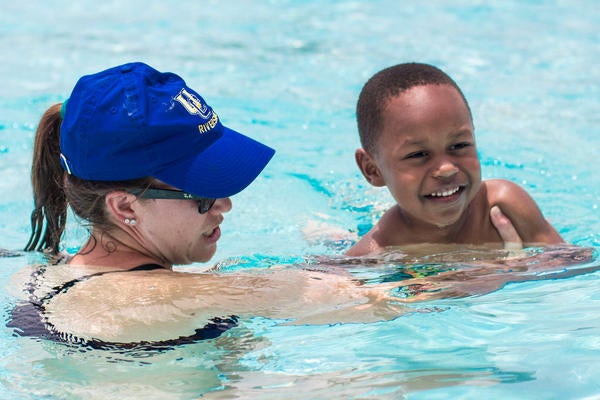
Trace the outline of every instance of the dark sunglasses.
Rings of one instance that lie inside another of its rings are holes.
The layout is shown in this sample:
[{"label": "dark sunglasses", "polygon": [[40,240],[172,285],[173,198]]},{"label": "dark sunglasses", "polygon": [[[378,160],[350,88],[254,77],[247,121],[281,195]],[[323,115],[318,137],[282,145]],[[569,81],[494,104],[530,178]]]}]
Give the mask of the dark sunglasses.
[{"label": "dark sunglasses", "polygon": [[127,191],[141,198],[150,199],[175,199],[194,200],[198,201],[198,212],[201,214],[208,212],[215,203],[216,199],[197,196],[192,194],[177,190],[153,188],[140,189],[131,189]]}]

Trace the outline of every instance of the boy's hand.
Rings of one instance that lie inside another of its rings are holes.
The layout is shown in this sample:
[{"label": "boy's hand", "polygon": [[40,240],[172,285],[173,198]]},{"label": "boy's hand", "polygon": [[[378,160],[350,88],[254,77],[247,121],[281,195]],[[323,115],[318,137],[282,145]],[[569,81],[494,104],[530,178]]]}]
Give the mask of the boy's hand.
[{"label": "boy's hand", "polygon": [[523,245],[521,238],[509,218],[504,215],[498,206],[493,206],[490,211],[490,217],[494,226],[497,230],[503,240],[505,249],[521,249]]}]

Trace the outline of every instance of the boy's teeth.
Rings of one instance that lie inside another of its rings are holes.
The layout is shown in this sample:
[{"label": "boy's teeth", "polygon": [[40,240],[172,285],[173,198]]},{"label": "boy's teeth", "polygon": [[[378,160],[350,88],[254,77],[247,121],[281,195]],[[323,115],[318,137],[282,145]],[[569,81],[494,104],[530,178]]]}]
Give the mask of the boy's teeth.
[{"label": "boy's teeth", "polygon": [[450,189],[446,191],[442,192],[437,192],[431,193],[431,196],[434,197],[444,197],[449,196],[459,191],[459,187],[455,187],[457,188]]}]

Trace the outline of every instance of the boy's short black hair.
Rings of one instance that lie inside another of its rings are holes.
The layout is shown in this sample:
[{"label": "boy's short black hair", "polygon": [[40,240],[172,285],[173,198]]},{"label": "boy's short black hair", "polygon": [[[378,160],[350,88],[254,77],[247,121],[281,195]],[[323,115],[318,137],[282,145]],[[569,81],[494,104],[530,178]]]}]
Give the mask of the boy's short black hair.
[{"label": "boy's short black hair", "polygon": [[382,112],[389,98],[396,96],[413,87],[427,85],[449,85],[455,88],[459,92],[471,114],[467,100],[457,84],[443,71],[432,65],[420,63],[403,63],[381,70],[370,78],[362,88],[357,104],[356,115],[359,134],[362,147],[369,153],[374,153],[377,139],[382,129]]}]

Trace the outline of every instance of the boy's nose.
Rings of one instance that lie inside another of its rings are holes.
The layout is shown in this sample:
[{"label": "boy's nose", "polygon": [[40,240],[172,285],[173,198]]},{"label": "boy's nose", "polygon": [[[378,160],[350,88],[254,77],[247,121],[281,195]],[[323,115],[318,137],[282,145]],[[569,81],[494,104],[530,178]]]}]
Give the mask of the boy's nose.
[{"label": "boy's nose", "polygon": [[456,165],[449,160],[443,160],[437,167],[432,174],[436,178],[449,178],[455,175],[458,171]]}]

